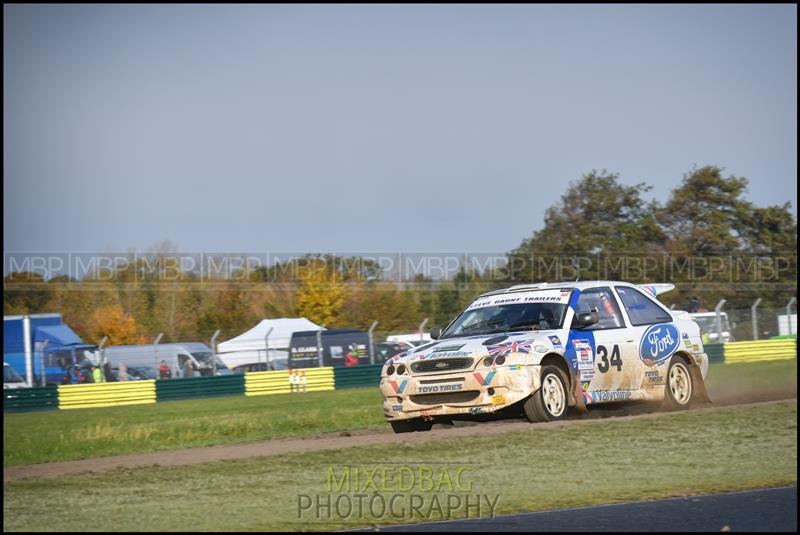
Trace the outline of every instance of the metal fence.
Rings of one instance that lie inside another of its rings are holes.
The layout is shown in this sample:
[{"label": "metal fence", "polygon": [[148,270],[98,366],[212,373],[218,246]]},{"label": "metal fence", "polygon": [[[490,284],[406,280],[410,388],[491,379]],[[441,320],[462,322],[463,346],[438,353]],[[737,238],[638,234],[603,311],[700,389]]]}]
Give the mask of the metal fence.
[{"label": "metal fence", "polygon": [[738,303],[734,306],[729,306],[725,300],[718,301],[717,306],[709,321],[698,322],[703,332],[710,335],[712,342],[721,341],[725,342],[763,340],[779,337],[797,335],[796,301],[794,296],[787,301],[786,306],[764,306],[761,299],[754,300],[748,307]]}]

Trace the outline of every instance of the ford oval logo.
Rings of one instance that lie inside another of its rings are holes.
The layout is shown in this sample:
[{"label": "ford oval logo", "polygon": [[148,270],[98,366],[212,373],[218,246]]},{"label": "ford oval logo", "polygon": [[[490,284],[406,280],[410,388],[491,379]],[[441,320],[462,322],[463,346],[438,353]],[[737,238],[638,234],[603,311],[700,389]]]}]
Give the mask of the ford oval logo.
[{"label": "ford oval logo", "polygon": [[660,364],[673,354],[679,348],[680,338],[679,333],[676,327],[671,324],[658,324],[650,327],[645,331],[640,344],[640,357],[647,365]]},{"label": "ford oval logo", "polygon": [[440,362],[442,361],[438,362],[435,365],[436,368],[444,368],[448,366],[449,365],[445,362]]}]

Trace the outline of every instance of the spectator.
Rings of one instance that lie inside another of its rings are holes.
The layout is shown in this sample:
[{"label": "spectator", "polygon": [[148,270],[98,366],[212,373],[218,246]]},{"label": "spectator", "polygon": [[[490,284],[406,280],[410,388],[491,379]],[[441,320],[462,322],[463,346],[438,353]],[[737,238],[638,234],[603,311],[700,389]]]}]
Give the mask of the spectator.
[{"label": "spectator", "polygon": [[162,360],[159,369],[159,379],[170,379],[171,377],[171,370],[167,364],[165,360]]},{"label": "spectator", "polygon": [[100,367],[93,364],[91,368],[92,372],[92,378],[94,383],[104,383],[105,381],[104,375]]},{"label": "spectator", "polygon": [[186,358],[183,365],[183,376],[186,377],[192,377],[194,374],[194,369],[191,360],[188,358]]},{"label": "spectator", "polygon": [[128,381],[127,367],[125,363],[121,361],[118,365],[118,381]]},{"label": "spectator", "polygon": [[110,362],[106,362],[102,365],[102,369],[104,377],[104,382],[113,382],[116,380],[111,370]]}]

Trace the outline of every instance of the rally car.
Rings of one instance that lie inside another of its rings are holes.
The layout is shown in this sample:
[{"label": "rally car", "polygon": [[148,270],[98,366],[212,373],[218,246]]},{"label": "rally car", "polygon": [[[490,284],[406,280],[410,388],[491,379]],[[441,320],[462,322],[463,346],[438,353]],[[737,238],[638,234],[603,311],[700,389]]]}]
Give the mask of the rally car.
[{"label": "rally car", "polygon": [[708,400],[703,381],[709,368],[698,325],[684,312],[667,309],[655,297],[674,288],[672,284],[637,285],[612,281],[523,284],[481,295],[444,329],[431,329],[432,342],[409,350],[386,361],[380,376],[384,415],[396,433],[429,430],[433,423],[518,407],[531,422],[562,420],[570,407],[584,409],[591,404],[638,400],[663,402],[677,409],[685,409],[696,399]]}]

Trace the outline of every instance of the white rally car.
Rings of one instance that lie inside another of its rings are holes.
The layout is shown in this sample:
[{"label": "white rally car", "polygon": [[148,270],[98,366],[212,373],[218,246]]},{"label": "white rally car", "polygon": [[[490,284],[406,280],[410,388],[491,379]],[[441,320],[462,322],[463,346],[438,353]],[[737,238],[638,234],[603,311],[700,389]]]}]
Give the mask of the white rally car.
[{"label": "white rally car", "polygon": [[669,310],[654,297],[675,287],[671,284],[635,285],[623,282],[595,281],[522,285],[483,294],[470,304],[444,331],[432,329],[433,342],[411,349],[388,360],[382,369],[380,387],[384,400],[384,415],[396,432],[429,430],[436,420],[451,420],[459,416],[483,414],[517,405],[530,421],[550,421],[564,418],[570,405],[584,409],[589,404],[636,400],[665,401],[675,408],[687,408],[695,397],[708,401],[704,381],[709,367],[698,326],[685,312]]}]

